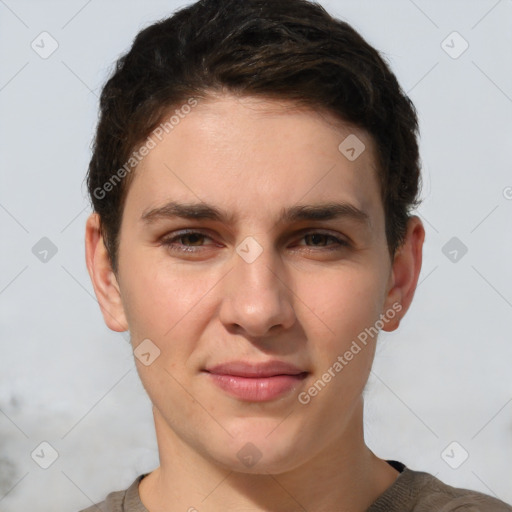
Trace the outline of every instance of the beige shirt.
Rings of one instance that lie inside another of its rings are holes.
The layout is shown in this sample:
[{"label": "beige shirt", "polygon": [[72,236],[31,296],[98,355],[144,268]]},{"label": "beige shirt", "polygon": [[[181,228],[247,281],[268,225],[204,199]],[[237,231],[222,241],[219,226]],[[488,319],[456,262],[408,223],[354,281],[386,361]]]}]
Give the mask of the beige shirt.
[{"label": "beige shirt", "polygon": [[[409,469],[399,462],[395,461],[386,461],[396,469],[401,472],[393,484],[368,508],[366,512],[512,512],[512,507],[497,499],[475,491],[448,486],[430,474]],[[109,493],[105,501],[81,511],[82,512],[149,512],[141,502],[138,490],[139,483],[146,474],[137,477],[127,490]]]}]

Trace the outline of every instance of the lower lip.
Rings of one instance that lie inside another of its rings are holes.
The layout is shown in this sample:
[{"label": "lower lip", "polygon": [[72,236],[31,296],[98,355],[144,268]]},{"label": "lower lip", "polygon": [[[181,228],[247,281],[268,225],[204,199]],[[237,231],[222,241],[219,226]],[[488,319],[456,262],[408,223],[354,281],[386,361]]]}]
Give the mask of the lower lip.
[{"label": "lower lip", "polygon": [[291,391],[305,378],[307,374],[303,373],[296,375],[279,375],[268,377],[260,377],[256,378],[219,374],[215,374],[207,372],[216,385],[229,394],[245,401],[260,402],[273,400]]}]

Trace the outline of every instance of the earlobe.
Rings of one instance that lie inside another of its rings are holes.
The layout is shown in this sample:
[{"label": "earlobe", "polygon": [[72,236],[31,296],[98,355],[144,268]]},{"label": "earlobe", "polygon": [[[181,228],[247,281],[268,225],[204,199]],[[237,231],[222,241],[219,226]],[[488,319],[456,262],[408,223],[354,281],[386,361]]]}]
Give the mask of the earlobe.
[{"label": "earlobe", "polygon": [[397,313],[383,328],[383,330],[390,332],[396,329],[412,303],[422,265],[422,252],[425,235],[425,231],[421,220],[416,216],[412,216],[409,220],[406,235],[404,242],[395,255],[392,267],[383,313],[394,309]]},{"label": "earlobe", "polygon": [[106,324],[112,330],[119,332],[127,331],[128,327],[121,298],[120,288],[112,268],[110,259],[103,240],[100,227],[100,219],[98,213],[92,213],[89,217],[86,223],[85,245],[86,251],[86,263],[96,296]]}]

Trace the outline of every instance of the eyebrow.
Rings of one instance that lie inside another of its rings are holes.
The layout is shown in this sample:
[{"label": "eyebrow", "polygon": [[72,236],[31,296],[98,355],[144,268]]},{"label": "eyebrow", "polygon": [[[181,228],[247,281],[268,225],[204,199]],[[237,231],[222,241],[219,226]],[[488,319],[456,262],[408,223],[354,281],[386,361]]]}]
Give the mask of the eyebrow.
[{"label": "eyebrow", "polygon": [[[345,202],[330,202],[325,203],[306,205],[296,205],[281,211],[280,223],[291,223],[301,221],[323,221],[346,218],[371,227],[370,218],[368,214],[355,206]],[[163,206],[144,211],[140,219],[148,225],[163,219],[178,218],[193,220],[211,220],[228,224],[234,222],[235,216],[222,209],[206,203],[181,203],[174,201],[170,201]]]}]

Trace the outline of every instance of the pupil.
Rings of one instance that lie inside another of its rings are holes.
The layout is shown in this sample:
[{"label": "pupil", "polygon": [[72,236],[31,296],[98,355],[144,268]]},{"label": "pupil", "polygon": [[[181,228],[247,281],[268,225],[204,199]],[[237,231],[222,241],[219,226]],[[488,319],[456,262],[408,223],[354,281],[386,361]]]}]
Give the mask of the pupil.
[{"label": "pupil", "polygon": [[189,235],[185,235],[185,239],[188,239],[189,243],[193,245],[201,241],[201,239],[202,235],[196,234],[187,234]]},{"label": "pupil", "polygon": [[312,234],[314,235],[309,235],[311,236],[311,240],[314,245],[321,244],[324,240],[324,235],[320,234]]}]

